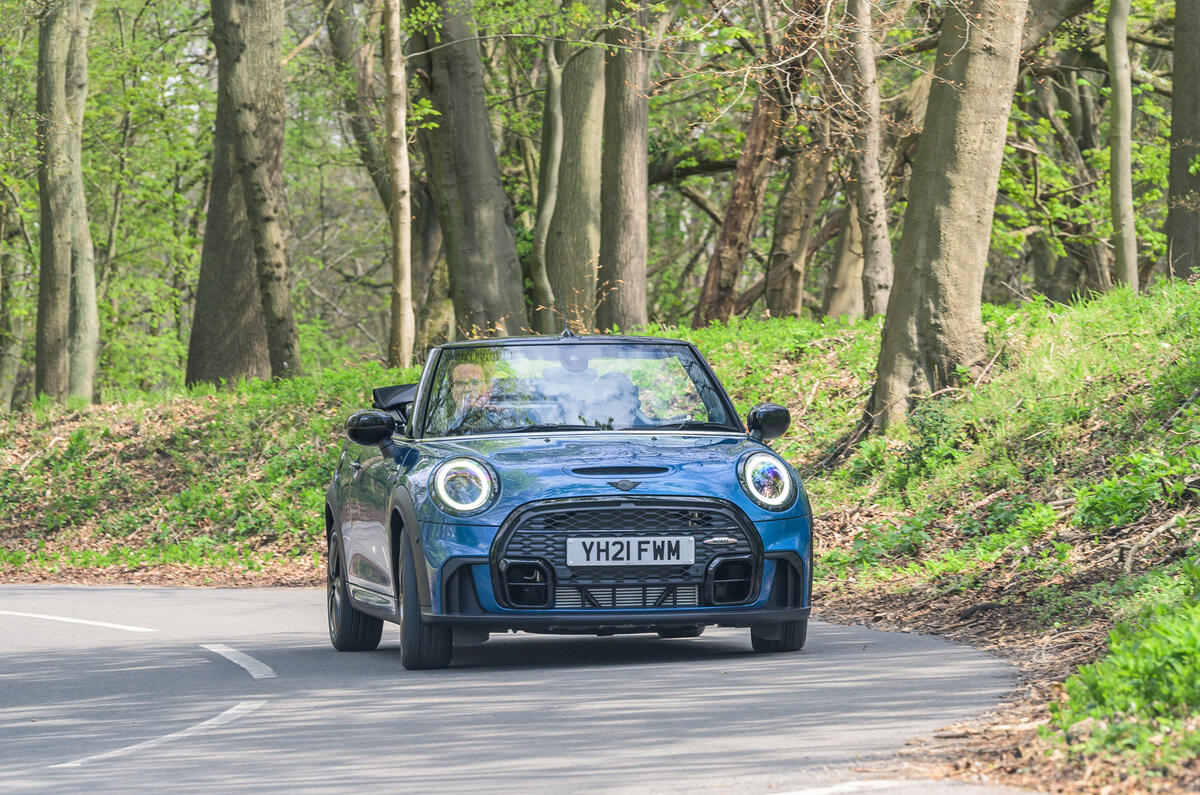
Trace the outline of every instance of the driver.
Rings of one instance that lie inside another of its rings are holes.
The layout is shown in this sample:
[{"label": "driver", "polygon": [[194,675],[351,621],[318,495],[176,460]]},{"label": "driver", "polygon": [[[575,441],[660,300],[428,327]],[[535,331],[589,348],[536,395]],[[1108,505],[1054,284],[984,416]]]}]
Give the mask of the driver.
[{"label": "driver", "polygon": [[464,416],[469,410],[485,405],[490,399],[492,391],[491,379],[486,376],[482,365],[471,362],[455,364],[452,370],[450,380],[451,405],[456,416]]},{"label": "driver", "polygon": [[447,435],[463,431],[474,432],[498,430],[516,427],[523,422],[510,407],[496,404],[493,400],[495,383],[493,378],[489,377],[483,365],[473,362],[459,362],[452,367],[449,379],[449,410],[451,417],[447,425]]}]

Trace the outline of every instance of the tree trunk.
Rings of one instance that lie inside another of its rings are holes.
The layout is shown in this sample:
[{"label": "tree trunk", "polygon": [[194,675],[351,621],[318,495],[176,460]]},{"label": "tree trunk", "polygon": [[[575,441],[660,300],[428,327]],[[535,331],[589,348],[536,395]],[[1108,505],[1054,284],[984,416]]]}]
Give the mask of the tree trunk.
[{"label": "tree trunk", "polygon": [[18,246],[9,239],[9,222],[16,215],[6,216],[8,209],[0,204],[0,414],[10,411],[21,364],[26,331],[26,325],[18,305],[24,303],[28,275],[26,271],[24,257],[18,253]]},{"label": "tree trunk", "polygon": [[549,39],[544,45],[546,77],[538,192],[537,215],[534,232],[531,272],[533,307],[531,312],[532,329],[539,334],[552,334],[557,330],[558,320],[556,316],[555,294],[550,279],[546,257],[548,236],[557,200],[563,139],[562,66],[558,61],[556,43]]},{"label": "tree trunk", "polygon": [[925,124],[917,150],[898,255],[895,284],[888,305],[874,391],[867,418],[883,426],[904,421],[911,395],[934,392],[956,382],[960,369],[979,365],[984,355],[981,298],[994,206],[995,197],[1018,64],[1026,0],[971,0],[963,5],[948,5],[941,33]]},{"label": "tree trunk", "polygon": [[[270,374],[265,325],[255,272],[255,262],[233,145],[233,109],[226,95],[219,93],[217,98],[212,171],[193,321],[188,346],[186,384],[232,382],[245,378],[268,378]],[[279,160],[282,150],[282,136],[269,143],[272,158]],[[281,126],[271,125],[272,130],[281,131]]]},{"label": "tree trunk", "polygon": [[65,95],[70,121],[68,141],[69,151],[71,271],[71,295],[69,325],[69,395],[91,402],[94,397],[94,386],[99,350],[99,323],[94,251],[85,196],[82,166],[83,119],[88,87],[88,36],[96,0],[73,0],[70,4],[70,40],[67,62]]},{"label": "tree trunk", "polygon": [[1166,225],[1171,273],[1180,278],[1187,278],[1200,270],[1200,173],[1192,172],[1192,165],[1200,155],[1200,46],[1200,0],[1176,0],[1174,63],[1174,90],[1172,104],[1168,215]]},{"label": "tree trunk", "polygon": [[[600,218],[602,143],[605,96],[604,51],[601,47],[578,45],[564,60],[562,80],[562,151],[559,169],[557,198],[547,241],[546,262],[553,292],[565,315],[563,322],[581,331],[594,330],[597,275],[600,252]],[[603,13],[603,2],[589,2],[598,19]]]},{"label": "tree trunk", "polygon": [[389,367],[404,368],[411,364],[415,339],[415,319],[412,297],[411,202],[407,123],[407,75],[404,55],[401,49],[402,0],[384,0],[384,54],[387,77],[387,152],[392,200],[390,210],[392,242],[391,325],[389,342],[388,361]]},{"label": "tree trunk", "polygon": [[412,274],[414,311],[418,314],[417,340],[422,340],[421,329],[422,319],[426,314],[426,304],[432,300],[439,300],[448,296],[444,289],[440,295],[434,294],[438,265],[442,260],[443,235],[428,184],[422,179],[412,184],[413,205]]},{"label": "tree trunk", "polygon": [[603,330],[613,329],[626,330],[647,324],[648,183],[647,178],[649,132],[648,117],[648,55],[646,51],[644,31],[648,16],[645,11],[628,9],[625,0],[608,0],[608,17],[613,18],[632,10],[628,29],[614,28],[607,32],[608,43],[622,47],[609,50],[605,70],[605,89],[601,209],[600,263],[597,296],[597,326]]},{"label": "tree trunk", "polygon": [[847,203],[838,244],[830,269],[821,310],[823,317],[856,319],[862,317],[865,312],[863,271],[864,267],[863,228],[858,218],[857,206],[851,196]]},{"label": "tree trunk", "polygon": [[71,235],[70,114],[66,96],[67,63],[71,37],[70,24],[70,0],[52,0],[44,7],[39,24],[39,42],[37,96],[37,136],[39,147],[38,177],[40,204],[40,261],[38,289],[35,390],[56,400],[63,400],[69,393],[69,324],[71,297]]},{"label": "tree trunk", "polygon": [[874,37],[870,0],[849,0],[848,7],[852,28],[853,87],[858,108],[858,120],[854,136],[855,172],[855,192],[862,237],[863,261],[862,269],[864,314],[868,318],[886,311],[893,275],[893,261],[887,221],[887,206],[880,163],[882,154],[880,98],[875,65],[877,46]]},{"label": "tree trunk", "polygon": [[376,138],[377,121],[371,112],[371,84],[366,78],[359,27],[354,12],[353,0],[335,0],[326,17],[331,52],[340,74],[343,108],[362,164],[369,175],[386,212],[391,212],[392,198],[386,160]]},{"label": "tree trunk", "polygon": [[256,2],[245,0],[212,0],[213,38],[218,57],[218,92],[225,95],[232,109],[233,148],[247,216],[272,378],[284,378],[302,374],[297,332],[290,297],[290,276],[283,237],[281,191],[281,163],[273,154],[275,141],[281,140],[284,114],[282,58],[283,0]]},{"label": "tree trunk", "polygon": [[1111,111],[1109,141],[1110,149],[1110,201],[1113,229],[1117,280],[1138,290],[1137,250],[1132,187],[1131,137],[1132,133],[1132,102],[1130,65],[1127,40],[1127,27],[1131,0],[1111,0],[1106,22],[1105,38],[1111,90]]},{"label": "tree trunk", "polygon": [[[235,107],[227,91],[218,91],[211,180],[194,314],[188,350],[186,380],[187,384],[232,382],[244,378],[267,378],[271,373],[264,317],[256,273],[256,262],[235,149]],[[261,98],[258,114],[279,113],[262,127],[260,138],[264,158],[270,165],[270,173],[280,179],[283,138],[283,86],[265,81],[252,85]],[[228,58],[218,60],[218,83],[229,80],[223,75],[235,66]],[[253,60],[256,65],[268,54],[261,48],[245,51],[241,58]],[[256,16],[268,14],[267,4],[248,7]],[[283,183],[277,182],[274,189],[280,190]]]},{"label": "tree trunk", "polygon": [[751,114],[744,144],[736,169],[724,219],[718,237],[715,250],[706,274],[691,327],[700,329],[715,320],[727,321],[732,314],[736,299],[736,284],[746,257],[750,249],[753,233],[761,207],[773,153],[776,128],[780,118],[780,107],[775,99],[762,90],[757,98]]},{"label": "tree trunk", "polygon": [[775,317],[801,317],[802,311],[809,247],[821,201],[825,195],[831,158],[827,151],[829,139],[827,132],[822,135],[821,150],[798,152],[792,156],[788,176],[777,206],[770,253],[767,262],[765,293],[768,312]]},{"label": "tree trunk", "polygon": [[[438,114],[435,128],[420,133],[442,229],[447,231],[445,239],[452,297],[458,325],[466,333],[520,334],[526,319],[521,274],[512,225],[512,210],[503,189],[486,106],[479,46],[470,14],[471,4],[436,0],[442,18],[437,30],[437,48],[430,51],[429,35],[418,33],[411,38],[414,54],[410,59],[425,81],[425,93]],[[410,9],[427,8],[422,0],[409,0]]]}]

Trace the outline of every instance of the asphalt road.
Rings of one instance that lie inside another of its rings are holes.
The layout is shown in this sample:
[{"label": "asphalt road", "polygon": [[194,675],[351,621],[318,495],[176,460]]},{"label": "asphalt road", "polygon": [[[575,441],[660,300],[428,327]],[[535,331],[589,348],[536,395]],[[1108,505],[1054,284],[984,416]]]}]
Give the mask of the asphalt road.
[{"label": "asphalt road", "polygon": [[992,656],[930,637],[813,623],[805,651],[787,656],[752,653],[747,630],[710,629],[699,639],[661,640],[649,635],[605,638],[502,634],[479,646],[457,648],[452,669],[410,673],[400,666],[397,628],[389,624],[378,652],[339,654],[327,644],[323,591],[2,586],[0,590],[0,790],[81,792],[378,789],[389,792],[704,791],[737,792],[970,792],[979,788],[873,780],[906,741],[986,710],[1015,686],[1014,669]]}]

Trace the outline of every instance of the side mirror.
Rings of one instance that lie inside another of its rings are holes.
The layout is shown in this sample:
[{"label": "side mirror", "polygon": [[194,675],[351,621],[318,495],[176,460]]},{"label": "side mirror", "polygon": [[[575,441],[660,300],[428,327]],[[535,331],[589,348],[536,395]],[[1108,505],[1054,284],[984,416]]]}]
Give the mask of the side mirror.
[{"label": "side mirror", "polygon": [[768,441],[782,436],[787,430],[790,424],[790,413],[786,407],[771,403],[763,403],[750,410],[747,417],[747,426],[751,437],[758,441]]},{"label": "side mirror", "polygon": [[375,446],[385,441],[390,441],[392,435],[396,430],[396,421],[386,412],[374,410],[359,411],[349,417],[345,425],[345,434],[354,443],[365,446]]}]

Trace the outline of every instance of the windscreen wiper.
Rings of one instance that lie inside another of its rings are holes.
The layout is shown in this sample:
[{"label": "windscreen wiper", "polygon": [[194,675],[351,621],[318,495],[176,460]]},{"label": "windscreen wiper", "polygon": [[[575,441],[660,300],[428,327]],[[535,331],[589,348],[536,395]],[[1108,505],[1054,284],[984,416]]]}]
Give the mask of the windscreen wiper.
[{"label": "windscreen wiper", "polygon": [[665,423],[648,426],[646,429],[651,430],[711,430],[730,431],[734,430],[725,424],[707,421],[693,420],[685,420],[685,421]]},{"label": "windscreen wiper", "polygon": [[560,431],[589,430],[607,430],[599,426],[580,424],[543,423],[510,428],[499,429],[487,432],[492,433],[514,433],[537,432]]}]

